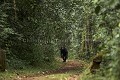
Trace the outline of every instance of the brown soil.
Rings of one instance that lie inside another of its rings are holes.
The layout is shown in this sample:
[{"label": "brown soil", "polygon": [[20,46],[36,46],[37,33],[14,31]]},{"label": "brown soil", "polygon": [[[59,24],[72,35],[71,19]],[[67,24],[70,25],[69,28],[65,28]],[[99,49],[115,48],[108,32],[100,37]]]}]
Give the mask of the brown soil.
[{"label": "brown soil", "polygon": [[[48,74],[49,75],[56,74],[65,73],[71,71],[75,71],[76,69],[76,71],[81,68],[83,67],[83,63],[77,60],[68,60],[67,62],[63,63],[62,63],[60,68],[55,70],[45,71],[44,72],[35,74],[31,76],[20,76],[22,77],[18,76],[17,77],[17,78],[13,80],[59,80],[57,79],[47,79]],[[81,73],[73,73],[75,74],[72,74],[66,79],[63,80],[77,80],[80,75],[79,74]]]}]

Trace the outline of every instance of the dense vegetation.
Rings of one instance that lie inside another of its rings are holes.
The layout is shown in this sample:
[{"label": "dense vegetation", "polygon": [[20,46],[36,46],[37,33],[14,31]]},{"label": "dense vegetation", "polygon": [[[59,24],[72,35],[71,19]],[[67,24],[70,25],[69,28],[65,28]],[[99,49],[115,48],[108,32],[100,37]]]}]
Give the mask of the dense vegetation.
[{"label": "dense vegetation", "polygon": [[103,61],[101,64],[100,72],[99,70],[96,74],[89,74],[88,76],[87,69],[83,73],[82,80],[119,80],[120,78],[120,43],[120,1],[118,0],[107,0],[109,1],[101,0],[1,0],[0,3],[0,49],[4,49],[6,53],[6,59],[7,69],[23,69],[29,66],[45,68],[43,65],[50,65],[54,64],[55,61],[57,56],[59,56],[59,50],[61,46],[65,45],[67,48],[69,52],[69,56],[82,60],[89,62],[91,62],[94,56],[100,53],[102,53],[103,57]]}]

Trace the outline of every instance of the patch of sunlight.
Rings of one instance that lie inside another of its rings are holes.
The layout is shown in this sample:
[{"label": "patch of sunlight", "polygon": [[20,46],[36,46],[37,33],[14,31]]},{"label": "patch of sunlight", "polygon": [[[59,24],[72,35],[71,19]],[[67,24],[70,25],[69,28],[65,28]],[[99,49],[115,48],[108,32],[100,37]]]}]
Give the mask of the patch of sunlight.
[{"label": "patch of sunlight", "polygon": [[55,74],[47,76],[49,79],[50,80],[67,80],[67,78],[71,75],[68,73],[63,73],[61,74]]}]

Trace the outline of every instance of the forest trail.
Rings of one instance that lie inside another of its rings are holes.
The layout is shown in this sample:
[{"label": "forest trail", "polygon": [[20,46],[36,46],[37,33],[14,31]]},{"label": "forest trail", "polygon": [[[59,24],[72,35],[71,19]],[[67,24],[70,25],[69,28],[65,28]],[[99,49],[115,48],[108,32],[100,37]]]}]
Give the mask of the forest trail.
[{"label": "forest trail", "polygon": [[69,60],[65,63],[61,63],[60,68],[56,69],[57,70],[45,71],[41,73],[35,74],[31,76],[20,76],[22,77],[17,76],[17,78],[13,80],[80,80],[79,77],[80,77],[80,73],[81,73],[84,66],[84,65],[81,61],[77,60]]}]

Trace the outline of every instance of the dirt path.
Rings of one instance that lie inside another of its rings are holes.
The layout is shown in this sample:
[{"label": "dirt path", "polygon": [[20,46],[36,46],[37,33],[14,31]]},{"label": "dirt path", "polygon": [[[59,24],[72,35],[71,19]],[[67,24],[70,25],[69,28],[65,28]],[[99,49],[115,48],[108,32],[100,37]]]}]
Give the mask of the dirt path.
[{"label": "dirt path", "polygon": [[[47,71],[40,73],[35,74],[31,76],[20,76],[22,77],[16,76],[18,77],[14,80],[78,80],[78,79],[80,75],[80,69],[84,68],[83,67],[83,63],[77,60],[69,60],[65,63],[62,63],[60,68],[55,70]],[[62,74],[66,74],[64,73],[68,74],[69,73],[72,72],[71,74],[66,77],[68,78],[61,79],[55,78],[55,74],[56,75],[59,77],[61,73]],[[53,78],[49,78],[50,75],[53,75],[51,77]],[[58,73],[59,75],[57,75]]]}]

